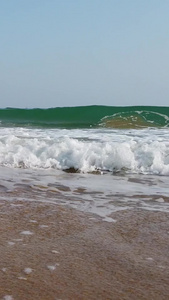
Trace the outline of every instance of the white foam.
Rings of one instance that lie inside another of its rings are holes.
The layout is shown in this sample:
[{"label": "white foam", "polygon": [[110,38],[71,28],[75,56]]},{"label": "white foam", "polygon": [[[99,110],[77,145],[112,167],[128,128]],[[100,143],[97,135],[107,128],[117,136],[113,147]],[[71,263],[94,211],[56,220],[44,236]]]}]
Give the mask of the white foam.
[{"label": "white foam", "polygon": [[56,266],[54,265],[48,265],[47,268],[52,271],[54,271],[56,268]]},{"label": "white foam", "polygon": [[51,252],[57,254],[58,254],[60,253],[56,250],[52,250]]},{"label": "white foam", "polygon": [[26,281],[28,279],[25,277],[21,276],[17,278],[20,280],[22,280]]},{"label": "white foam", "polygon": [[7,295],[2,298],[5,300],[14,300],[13,296],[9,295]]},{"label": "white foam", "polygon": [[8,243],[11,247],[12,246],[16,243],[14,242],[8,241]]},{"label": "white foam", "polygon": [[114,219],[110,217],[105,216],[107,217],[103,218],[103,221],[116,223],[117,221]]},{"label": "white foam", "polygon": [[3,273],[4,271],[4,274],[7,270],[7,268],[2,268],[3,269],[1,269]]},{"label": "white foam", "polygon": [[166,201],[162,198],[156,199],[156,201],[160,203],[162,203]]},{"label": "white foam", "polygon": [[29,268],[25,268],[24,271],[25,274],[30,275],[28,274],[32,273],[33,269]]},{"label": "white foam", "polygon": [[52,250],[51,252],[55,254],[59,254],[60,253],[56,250]]},{"label": "white foam", "polygon": [[48,228],[50,226],[46,225],[39,225],[40,228]]},{"label": "white foam", "polygon": [[34,233],[30,231],[26,230],[28,231],[24,231],[20,232],[20,234],[25,235],[33,235]]},{"label": "white foam", "polygon": [[14,207],[22,207],[24,205],[22,204],[17,204],[11,203],[10,205]]},{"label": "white foam", "polygon": [[99,129],[101,130],[73,130],[69,131],[57,130],[22,129],[18,134],[18,129],[6,129],[0,128],[0,165],[23,168],[38,168],[45,169],[52,168],[64,170],[72,167],[78,169],[82,172],[91,172],[97,170],[103,171],[106,170],[113,172],[121,170],[127,170],[132,173],[154,174],[169,175],[169,131],[166,129],[156,129],[152,130],[148,129],[132,131],[132,130],[124,131]]},{"label": "white foam", "polygon": [[55,265],[47,265],[47,268],[52,271],[53,271],[57,268],[55,267],[61,265],[59,263],[55,263]]}]

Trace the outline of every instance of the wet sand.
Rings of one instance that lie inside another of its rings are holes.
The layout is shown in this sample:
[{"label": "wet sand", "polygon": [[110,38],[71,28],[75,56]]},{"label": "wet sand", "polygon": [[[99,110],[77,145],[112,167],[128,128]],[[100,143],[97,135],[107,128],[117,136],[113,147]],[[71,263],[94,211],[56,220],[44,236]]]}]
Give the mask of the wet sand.
[{"label": "wet sand", "polygon": [[13,300],[34,300],[38,299],[43,300],[89,299],[136,300],[146,299],[151,300],[169,300],[169,218],[167,213],[146,211],[134,209],[113,213],[112,218],[117,219],[115,223],[104,222],[97,216],[76,211],[66,207],[45,203],[13,200],[0,202],[0,299]]}]

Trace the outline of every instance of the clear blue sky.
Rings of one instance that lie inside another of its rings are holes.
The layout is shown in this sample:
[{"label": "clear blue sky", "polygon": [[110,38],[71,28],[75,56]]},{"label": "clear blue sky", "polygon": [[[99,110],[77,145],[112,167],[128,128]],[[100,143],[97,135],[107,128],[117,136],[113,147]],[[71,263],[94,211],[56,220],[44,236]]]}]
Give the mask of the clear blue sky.
[{"label": "clear blue sky", "polygon": [[97,104],[108,105],[164,105],[169,106],[169,0],[51,0],[0,0],[0,107],[45,107],[68,106]]}]

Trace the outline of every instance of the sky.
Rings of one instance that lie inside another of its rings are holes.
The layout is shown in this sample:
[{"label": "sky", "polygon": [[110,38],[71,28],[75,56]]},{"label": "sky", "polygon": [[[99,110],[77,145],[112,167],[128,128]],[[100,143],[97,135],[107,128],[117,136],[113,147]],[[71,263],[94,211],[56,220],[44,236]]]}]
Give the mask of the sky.
[{"label": "sky", "polygon": [[0,0],[0,107],[18,107],[29,108],[38,107],[42,108],[64,106],[99,105],[123,106],[134,105],[158,105],[169,106],[169,0],[51,0]]}]

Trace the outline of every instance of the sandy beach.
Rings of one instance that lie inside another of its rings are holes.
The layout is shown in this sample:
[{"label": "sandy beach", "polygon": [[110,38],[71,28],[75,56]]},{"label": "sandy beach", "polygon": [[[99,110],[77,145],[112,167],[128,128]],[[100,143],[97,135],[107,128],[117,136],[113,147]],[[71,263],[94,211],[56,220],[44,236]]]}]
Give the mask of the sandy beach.
[{"label": "sandy beach", "polygon": [[16,200],[14,201],[1,201],[0,206],[1,210],[0,227],[0,299],[13,300],[34,300],[39,299],[43,300],[92,299],[110,299],[114,300],[133,299],[161,300],[169,298],[169,221],[168,214],[160,212],[151,212],[143,210],[131,210],[114,213],[117,221],[113,223],[104,222],[97,216],[76,211],[72,209],[58,205],[53,205],[49,203],[41,203]]}]

